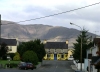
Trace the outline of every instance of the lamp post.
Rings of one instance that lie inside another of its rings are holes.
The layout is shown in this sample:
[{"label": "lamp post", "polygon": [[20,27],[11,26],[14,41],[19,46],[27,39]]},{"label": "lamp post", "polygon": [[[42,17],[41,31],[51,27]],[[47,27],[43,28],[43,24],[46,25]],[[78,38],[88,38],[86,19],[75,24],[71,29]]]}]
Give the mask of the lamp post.
[{"label": "lamp post", "polygon": [[1,13],[0,15],[0,48],[1,46]]},{"label": "lamp post", "polygon": [[[81,34],[81,47],[80,56],[80,60],[81,64],[80,69],[82,72],[82,33]],[[70,22],[71,25],[74,25],[80,28],[82,32],[82,30],[83,29],[79,26],[75,24]]]}]

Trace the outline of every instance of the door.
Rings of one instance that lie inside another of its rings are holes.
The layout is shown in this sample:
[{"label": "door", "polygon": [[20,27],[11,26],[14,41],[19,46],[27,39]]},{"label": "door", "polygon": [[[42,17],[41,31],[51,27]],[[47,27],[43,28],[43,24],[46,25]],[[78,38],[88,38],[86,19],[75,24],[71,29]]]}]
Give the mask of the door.
[{"label": "door", "polygon": [[54,54],[54,60],[57,60],[57,54]]}]

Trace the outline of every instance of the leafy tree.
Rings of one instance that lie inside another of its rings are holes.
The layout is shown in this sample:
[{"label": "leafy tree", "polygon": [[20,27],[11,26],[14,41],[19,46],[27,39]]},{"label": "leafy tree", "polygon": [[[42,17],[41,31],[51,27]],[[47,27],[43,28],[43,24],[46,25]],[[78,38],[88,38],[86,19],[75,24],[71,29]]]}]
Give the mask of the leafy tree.
[{"label": "leafy tree", "polygon": [[28,51],[24,52],[24,54],[22,56],[22,60],[25,62],[30,62],[36,65],[37,63],[38,65],[38,58],[36,53],[32,51]]},{"label": "leafy tree", "polygon": [[19,61],[20,59],[20,54],[17,52],[16,51],[14,58],[13,56],[13,60]]},{"label": "leafy tree", "polygon": [[80,63],[80,59],[81,53],[80,54],[81,51],[81,37],[82,39],[82,62],[84,62],[84,58],[86,58],[86,50],[91,47],[92,47],[93,43],[92,42],[92,37],[87,35],[88,30],[87,32],[84,28],[81,32],[81,33],[76,40],[77,43],[72,44],[74,45],[74,50],[75,48],[74,53],[73,55],[74,59],[78,59]]},{"label": "leafy tree", "polygon": [[41,62],[46,53],[44,48],[44,44],[42,43],[41,42],[38,38],[37,40],[26,42],[22,42],[18,47],[18,51],[20,54],[22,58],[23,53],[29,50],[30,50],[34,51],[37,55],[40,62]]},{"label": "leafy tree", "polygon": [[4,59],[2,60],[7,60],[7,56],[8,48],[6,43],[2,43],[0,49],[0,58]]}]

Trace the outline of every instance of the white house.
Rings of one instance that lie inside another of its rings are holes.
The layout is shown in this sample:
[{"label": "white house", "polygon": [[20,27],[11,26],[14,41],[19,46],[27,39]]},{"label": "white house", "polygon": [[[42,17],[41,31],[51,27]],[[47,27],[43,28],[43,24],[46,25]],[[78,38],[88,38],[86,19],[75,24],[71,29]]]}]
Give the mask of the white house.
[{"label": "white house", "polygon": [[[96,57],[98,55],[96,53],[98,50],[97,46],[95,46],[89,49],[87,49],[87,58],[83,60],[85,60],[84,65],[84,70],[87,71],[87,66],[88,68],[91,72],[97,72],[97,69],[95,69],[95,66],[91,64],[92,60],[92,57]],[[90,58],[89,59],[89,57],[90,57]]]},{"label": "white house", "polygon": [[8,53],[13,53],[17,52],[17,46],[18,44],[17,39],[7,39],[1,38],[1,43],[3,43],[7,44],[8,48]]},{"label": "white house", "polygon": [[98,50],[99,52],[98,43],[100,42],[100,38],[94,38],[93,42],[94,44],[94,46],[89,49],[87,49],[87,58],[85,60],[84,66],[84,70],[87,71],[87,66],[89,71],[90,70],[92,72],[99,72],[99,69],[97,69],[95,65],[97,65],[99,68],[98,63],[100,62],[100,59],[98,58],[100,58],[97,53]]}]

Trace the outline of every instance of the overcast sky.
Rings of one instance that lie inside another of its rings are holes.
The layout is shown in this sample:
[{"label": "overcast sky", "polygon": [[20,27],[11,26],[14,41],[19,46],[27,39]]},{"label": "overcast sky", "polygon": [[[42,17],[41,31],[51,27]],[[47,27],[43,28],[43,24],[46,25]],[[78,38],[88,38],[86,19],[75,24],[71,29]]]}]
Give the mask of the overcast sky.
[{"label": "overcast sky", "polygon": [[[62,12],[71,10],[84,6],[96,3],[98,3],[100,0],[0,0],[0,13],[2,17],[2,20],[13,21],[15,22],[22,21],[29,19],[33,19],[39,17],[51,15],[59,12]],[[99,32],[96,32],[97,33],[96,34],[100,35],[100,32],[99,30],[100,30],[100,23],[99,25],[100,21],[100,4],[97,5],[83,9],[75,11],[70,12],[56,16],[51,17],[42,19],[36,20],[20,23],[21,24],[40,24],[56,26],[61,26],[70,28],[74,28],[79,30],[81,29],[73,25],[70,25],[70,22],[74,22],[73,23],[78,25],[82,27],[82,28],[84,27],[88,30],[90,31],[88,32],[96,33],[94,32],[97,31],[99,31]]]}]

